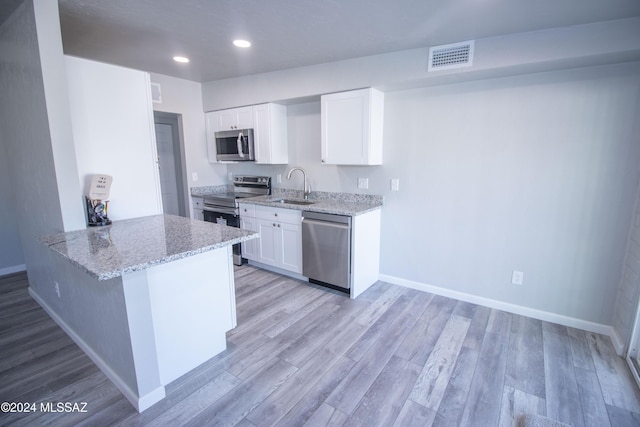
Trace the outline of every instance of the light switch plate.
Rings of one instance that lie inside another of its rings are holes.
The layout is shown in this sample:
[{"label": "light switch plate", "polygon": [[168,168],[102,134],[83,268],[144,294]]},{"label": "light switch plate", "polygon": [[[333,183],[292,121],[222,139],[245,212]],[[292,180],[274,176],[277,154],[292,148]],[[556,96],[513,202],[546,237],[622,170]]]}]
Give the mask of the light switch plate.
[{"label": "light switch plate", "polygon": [[524,274],[522,271],[518,271],[514,270],[512,273],[512,284],[517,285],[522,285],[523,283],[523,278]]},{"label": "light switch plate", "polygon": [[368,178],[358,178],[358,188],[361,189],[368,189]]},{"label": "light switch plate", "polygon": [[399,191],[399,179],[395,178],[397,179],[391,179],[391,190],[394,191]]}]

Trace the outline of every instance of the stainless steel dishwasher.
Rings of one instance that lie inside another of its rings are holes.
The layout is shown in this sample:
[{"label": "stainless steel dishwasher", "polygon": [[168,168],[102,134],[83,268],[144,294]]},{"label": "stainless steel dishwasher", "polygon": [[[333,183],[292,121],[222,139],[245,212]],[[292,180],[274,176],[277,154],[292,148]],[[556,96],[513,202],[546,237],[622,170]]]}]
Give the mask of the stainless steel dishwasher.
[{"label": "stainless steel dishwasher", "polygon": [[351,221],[351,217],[347,216],[304,211],[303,215],[302,228],[302,241],[303,275],[309,278],[310,282],[324,285],[348,292],[350,288]]}]

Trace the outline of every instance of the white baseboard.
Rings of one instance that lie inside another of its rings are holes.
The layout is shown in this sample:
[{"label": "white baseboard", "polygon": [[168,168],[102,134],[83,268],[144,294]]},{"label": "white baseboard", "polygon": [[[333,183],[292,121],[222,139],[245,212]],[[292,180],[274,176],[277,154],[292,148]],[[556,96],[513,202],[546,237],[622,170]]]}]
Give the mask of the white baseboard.
[{"label": "white baseboard", "polygon": [[16,273],[26,271],[26,266],[25,264],[22,264],[10,267],[0,268],[0,276],[2,276]]},{"label": "white baseboard", "polygon": [[138,396],[110,367],[67,323],[55,313],[35,291],[32,287],[29,287],[29,294],[49,315],[60,327],[87,355],[97,366],[113,383],[139,412],[143,411],[164,398],[166,395],[164,386],[159,387],[143,396]]},{"label": "white baseboard", "polygon": [[624,346],[620,338],[612,326],[597,323],[558,314],[500,301],[452,290],[405,279],[390,275],[380,274],[379,279],[382,281],[401,286],[431,293],[447,297],[504,311],[570,327],[609,336],[617,352],[620,356],[624,350]]}]

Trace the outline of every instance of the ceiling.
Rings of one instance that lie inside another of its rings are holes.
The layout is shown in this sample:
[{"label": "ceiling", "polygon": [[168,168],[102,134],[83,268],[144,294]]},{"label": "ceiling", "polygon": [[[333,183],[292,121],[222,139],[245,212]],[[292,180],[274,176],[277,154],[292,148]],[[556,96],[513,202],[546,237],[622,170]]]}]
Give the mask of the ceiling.
[{"label": "ceiling", "polygon": [[[304,66],[407,49],[418,48],[500,35],[640,16],[640,0],[547,0],[525,1],[503,0],[185,0],[59,0],[61,26],[65,53],[77,56],[201,82]],[[251,48],[242,50],[233,46],[231,42],[237,38],[249,39],[253,44]],[[191,58],[190,64],[177,64],[171,59],[175,54]],[[2,0],[13,7],[19,0]]]}]

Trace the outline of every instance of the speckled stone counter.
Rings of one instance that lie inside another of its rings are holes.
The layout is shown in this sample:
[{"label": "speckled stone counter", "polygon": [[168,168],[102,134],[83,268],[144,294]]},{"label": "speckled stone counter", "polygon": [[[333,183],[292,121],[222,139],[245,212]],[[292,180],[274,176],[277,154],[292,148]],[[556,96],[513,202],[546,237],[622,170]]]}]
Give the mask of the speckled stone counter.
[{"label": "speckled stone counter", "polygon": [[60,254],[89,275],[100,280],[106,280],[121,276],[129,272],[139,271],[155,265],[166,263],[258,237],[257,233],[207,222],[193,220],[171,215],[158,215],[119,221],[114,221],[112,225],[40,237],[41,242]]},{"label": "speckled stone counter", "polygon": [[312,203],[308,205],[285,203],[279,201],[284,199],[303,200],[303,194],[301,191],[293,190],[274,189],[272,195],[247,198],[240,201],[243,203],[308,211],[334,214],[352,216],[356,216],[379,209],[383,206],[383,197],[378,195],[368,195],[348,193],[339,193],[315,191],[310,194],[307,201]]},{"label": "speckled stone counter", "polygon": [[167,396],[164,387],[226,349],[226,333],[237,325],[232,250],[230,245],[258,237],[258,233],[170,215],[157,215],[114,222],[108,226],[51,235],[39,239],[45,245],[62,256],[51,253],[50,269],[42,280],[44,285],[37,289],[30,288],[29,293],[96,364],[138,411],[142,412]]},{"label": "speckled stone counter", "polygon": [[230,184],[226,185],[208,186],[191,187],[190,191],[191,197],[201,197],[223,193],[227,192],[231,192],[234,190],[234,186]]}]

